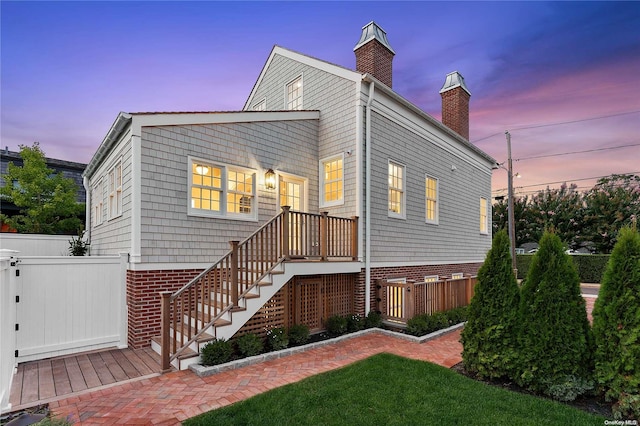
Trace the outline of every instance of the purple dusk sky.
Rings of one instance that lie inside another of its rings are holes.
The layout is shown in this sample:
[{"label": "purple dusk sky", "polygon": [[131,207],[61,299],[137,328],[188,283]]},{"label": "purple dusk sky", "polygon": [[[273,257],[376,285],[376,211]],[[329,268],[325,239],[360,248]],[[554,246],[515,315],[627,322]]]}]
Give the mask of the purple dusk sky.
[{"label": "purple dusk sky", "polygon": [[[1,145],[15,151],[38,140],[48,157],[88,163],[120,111],[240,111],[274,44],[353,69],[356,63],[353,48],[358,41],[362,26],[374,19],[386,32],[394,51],[394,90],[439,120],[441,103],[438,92],[448,71],[461,71],[471,92],[471,141],[499,161],[507,160],[505,130],[511,132],[514,162],[514,171],[524,176],[515,182],[516,193],[524,194],[547,182],[575,181],[581,188],[590,188],[595,181],[584,179],[615,173],[640,173],[640,2],[25,2],[1,1]],[[494,195],[505,193],[506,171],[495,170],[493,182]],[[587,150],[594,152],[534,159],[524,158]]]}]

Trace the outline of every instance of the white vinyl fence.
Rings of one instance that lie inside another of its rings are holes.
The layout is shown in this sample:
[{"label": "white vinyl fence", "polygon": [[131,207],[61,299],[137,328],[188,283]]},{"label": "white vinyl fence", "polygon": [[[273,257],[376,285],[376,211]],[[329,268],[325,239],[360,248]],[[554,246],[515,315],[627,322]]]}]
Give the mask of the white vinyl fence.
[{"label": "white vinyl fence", "polygon": [[15,349],[15,336],[14,332],[15,314],[15,296],[16,292],[15,273],[15,260],[14,256],[18,253],[8,250],[0,250],[0,414],[10,410],[11,406],[9,402],[11,383],[16,362],[14,355]]},{"label": "white vinyl fence", "polygon": [[32,234],[6,233],[0,233],[0,249],[8,249],[20,252],[20,256],[65,256],[69,255],[69,243],[73,237],[68,235],[54,235]]},{"label": "white vinyl fence", "polygon": [[21,362],[114,346],[126,347],[127,333],[126,288],[127,253],[118,256],[58,257],[19,257],[17,282],[16,325],[16,339],[17,361]]}]

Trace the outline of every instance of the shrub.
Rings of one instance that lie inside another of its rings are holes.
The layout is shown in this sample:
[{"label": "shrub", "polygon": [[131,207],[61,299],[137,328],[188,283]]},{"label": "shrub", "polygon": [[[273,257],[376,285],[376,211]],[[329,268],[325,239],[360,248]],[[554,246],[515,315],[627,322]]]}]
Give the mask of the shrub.
[{"label": "shrub", "polygon": [[467,321],[468,307],[463,305],[462,307],[455,308],[445,312],[447,316],[448,320],[450,326],[458,324]]},{"label": "shrub", "polygon": [[540,242],[540,247],[534,257],[522,287],[519,314],[520,319],[518,365],[519,373],[514,379],[519,385],[536,392],[541,392],[559,399],[570,399],[578,391],[578,387],[567,388],[567,394],[561,395],[562,387],[571,376],[576,383],[581,383],[592,379],[593,363],[592,353],[593,347],[593,339],[587,317],[584,300],[581,295],[579,278],[575,267],[558,236],[546,231]]},{"label": "shrub", "polygon": [[297,324],[290,327],[288,331],[289,339],[292,344],[297,346],[305,344],[309,339],[309,326],[302,324]]},{"label": "shrub", "polygon": [[463,347],[462,357],[466,369],[483,378],[495,378],[515,376],[516,366],[517,323],[518,319],[519,289],[513,272],[508,235],[504,230],[496,234],[484,263],[478,273],[478,281],[475,288],[475,294],[467,309],[467,322],[461,336]]},{"label": "shrub", "polygon": [[365,325],[365,321],[360,315],[356,314],[352,314],[347,317],[347,331],[350,332],[354,332],[359,331],[363,329]]},{"label": "shrub", "polygon": [[595,379],[608,400],[620,401],[623,395],[626,401],[619,406],[629,406],[628,401],[636,401],[636,413],[640,412],[640,237],[639,232],[624,227],[620,232],[618,240],[612,252],[593,311],[593,331],[596,344],[595,359]]},{"label": "shrub", "polygon": [[231,342],[224,339],[215,339],[201,348],[201,363],[205,366],[210,366],[224,363],[230,361],[234,351]]},{"label": "shrub", "polygon": [[431,329],[429,332],[435,331],[449,327],[449,320],[446,312],[436,312],[431,315]]},{"label": "shrub", "polygon": [[613,405],[612,409],[614,416],[614,418],[618,420],[623,419],[629,419],[634,420],[640,419],[640,395],[636,393],[637,394],[621,394],[619,397],[618,402]]},{"label": "shrub", "polygon": [[274,351],[282,350],[287,348],[289,344],[289,340],[288,335],[285,329],[286,328],[278,327],[276,328],[272,328],[267,331],[267,343],[269,348]]},{"label": "shrub", "polygon": [[406,330],[407,333],[416,336],[422,336],[429,333],[431,328],[432,328],[430,315],[426,314],[421,314],[423,315],[418,315],[408,320]]},{"label": "shrub", "polygon": [[329,335],[333,337],[341,335],[347,333],[347,318],[343,317],[339,315],[334,315],[326,319],[325,326]]},{"label": "shrub", "polygon": [[575,400],[579,396],[593,390],[593,381],[578,377],[572,376],[566,376],[563,382],[548,385],[548,395],[557,400],[566,402]]},{"label": "shrub", "polygon": [[378,311],[372,310],[367,314],[365,322],[365,328],[372,328],[381,327],[382,325],[382,317],[380,312]]},{"label": "shrub", "polygon": [[239,352],[242,356],[247,357],[254,356],[259,354],[264,350],[264,345],[262,339],[255,334],[251,333],[240,336],[236,340],[236,344]]},{"label": "shrub", "polygon": [[587,283],[601,283],[603,277],[605,272],[610,255],[602,254],[597,255],[573,255],[571,258],[575,264],[580,278],[580,282]]}]

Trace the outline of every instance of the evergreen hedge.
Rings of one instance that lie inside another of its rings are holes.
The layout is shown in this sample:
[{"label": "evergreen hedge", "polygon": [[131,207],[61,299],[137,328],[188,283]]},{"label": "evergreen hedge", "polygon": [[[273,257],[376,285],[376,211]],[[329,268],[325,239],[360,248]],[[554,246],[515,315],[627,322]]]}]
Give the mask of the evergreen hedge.
[{"label": "evergreen hedge", "polygon": [[483,378],[492,378],[509,377],[515,374],[516,358],[516,333],[519,298],[519,289],[513,272],[508,237],[504,230],[496,234],[483,265],[479,270],[475,293],[468,308],[467,322],[461,336],[463,345],[462,357],[466,369]]},{"label": "evergreen hedge", "polygon": [[595,379],[608,400],[617,402],[614,406],[614,411],[621,417],[631,417],[640,418],[640,236],[636,230],[623,227],[611,255],[593,311],[593,330],[596,344],[595,361]]},{"label": "evergreen hedge", "polygon": [[[604,274],[610,255],[606,254],[599,255],[571,255],[570,257],[576,266],[581,283],[600,283]],[[518,274],[518,278],[522,279],[526,277],[529,268],[534,256],[533,254],[516,254]]]},{"label": "evergreen hedge", "polygon": [[584,300],[580,290],[580,282],[575,265],[567,254],[559,237],[546,231],[540,242],[539,250],[534,256],[526,277],[522,285],[519,313],[520,322],[519,337],[518,375],[514,378],[518,384],[536,392],[540,392],[561,400],[570,400],[590,389],[593,369],[593,338],[587,317]]}]

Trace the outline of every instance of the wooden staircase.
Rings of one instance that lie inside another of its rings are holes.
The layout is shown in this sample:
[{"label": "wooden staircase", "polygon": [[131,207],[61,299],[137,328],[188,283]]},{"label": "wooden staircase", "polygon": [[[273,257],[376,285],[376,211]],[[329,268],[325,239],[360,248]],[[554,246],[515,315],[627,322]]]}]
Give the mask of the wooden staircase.
[{"label": "wooden staircase", "polygon": [[[163,371],[168,371],[172,368],[186,369],[189,365],[200,361],[199,353],[202,346],[217,338],[229,339],[272,297],[296,274],[327,272],[326,261],[357,261],[357,217],[345,218],[330,217],[325,213],[319,215],[291,211],[286,205],[282,212],[264,225],[242,242],[231,240],[231,250],[215,263],[175,293],[167,292],[162,293],[162,334],[152,339],[151,347],[161,355]],[[315,267],[307,265],[304,272],[300,268],[301,261],[315,263]]]}]

